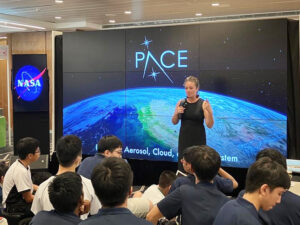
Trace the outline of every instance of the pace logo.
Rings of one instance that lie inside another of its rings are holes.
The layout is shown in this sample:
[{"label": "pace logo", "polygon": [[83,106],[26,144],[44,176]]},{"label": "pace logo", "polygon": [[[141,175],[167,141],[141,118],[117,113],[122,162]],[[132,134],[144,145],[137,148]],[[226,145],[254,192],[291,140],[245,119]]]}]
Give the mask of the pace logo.
[{"label": "pace logo", "polygon": [[[166,71],[164,70],[167,69],[171,69],[177,66],[177,68],[186,68],[188,67],[187,63],[188,57],[188,50],[184,49],[183,50],[173,51],[168,49],[163,51],[158,59],[155,57],[149,49],[149,46],[152,41],[153,40],[147,40],[146,36],[144,42],[139,45],[143,45],[147,48],[146,53],[141,51],[139,51],[135,52],[135,68],[138,69],[144,61],[144,67],[143,78],[145,78],[147,70],[152,72],[146,76],[152,77],[156,82],[156,80],[157,76],[162,72],[170,82],[173,83],[173,81]],[[149,61],[152,60],[157,66],[161,71],[161,72],[155,71],[153,67],[150,69],[148,69]],[[168,64],[165,61],[166,56],[168,56],[172,58],[172,62]]]},{"label": "pace logo", "polygon": [[43,80],[42,76],[46,73],[46,68],[41,71],[40,71],[35,67],[30,65],[26,65],[19,69],[19,70],[16,75],[14,83],[14,88],[17,93],[18,97],[18,99],[22,99],[26,101],[33,101],[38,98],[42,91],[43,87]]}]

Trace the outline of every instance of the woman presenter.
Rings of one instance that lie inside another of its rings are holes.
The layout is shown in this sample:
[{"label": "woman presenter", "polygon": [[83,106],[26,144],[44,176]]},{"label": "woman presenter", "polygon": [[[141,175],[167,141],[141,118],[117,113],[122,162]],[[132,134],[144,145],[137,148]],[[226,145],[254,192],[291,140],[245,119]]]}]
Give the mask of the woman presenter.
[{"label": "woman presenter", "polygon": [[185,89],[186,93],[186,98],[182,100],[179,100],[176,106],[174,114],[172,118],[172,122],[175,126],[181,119],[181,124],[179,136],[178,151],[178,170],[184,171],[183,167],[181,163],[182,155],[185,148],[195,145],[206,145],[206,135],[204,125],[204,120],[207,128],[212,128],[214,123],[213,114],[211,106],[208,100],[204,100],[199,97],[198,92],[200,87],[198,77],[190,76],[185,79],[184,84]]}]

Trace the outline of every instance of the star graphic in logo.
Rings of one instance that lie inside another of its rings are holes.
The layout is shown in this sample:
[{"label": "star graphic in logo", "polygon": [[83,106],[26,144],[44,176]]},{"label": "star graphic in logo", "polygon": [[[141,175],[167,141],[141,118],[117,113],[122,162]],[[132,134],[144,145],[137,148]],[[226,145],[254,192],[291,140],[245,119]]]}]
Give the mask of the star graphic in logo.
[{"label": "star graphic in logo", "polygon": [[157,75],[161,72],[155,72],[153,68],[152,66],[152,73],[147,76],[153,77],[153,78],[156,82],[156,79]]},{"label": "star graphic in logo", "polygon": [[144,42],[139,45],[145,45],[147,48],[148,49],[149,44],[153,41],[151,40],[147,40],[146,35],[145,38]]}]

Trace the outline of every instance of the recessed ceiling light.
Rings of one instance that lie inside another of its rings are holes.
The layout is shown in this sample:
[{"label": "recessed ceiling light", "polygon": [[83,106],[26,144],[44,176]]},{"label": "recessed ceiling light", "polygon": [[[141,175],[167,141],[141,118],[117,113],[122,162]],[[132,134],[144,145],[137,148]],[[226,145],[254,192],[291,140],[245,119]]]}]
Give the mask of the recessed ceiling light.
[{"label": "recessed ceiling light", "polygon": [[221,3],[212,3],[211,5],[216,7],[221,5],[219,4]]},{"label": "recessed ceiling light", "polygon": [[196,13],[195,16],[202,16],[202,13]]},{"label": "recessed ceiling light", "polygon": [[111,19],[110,21],[109,19],[109,23],[115,23],[116,21]]},{"label": "recessed ceiling light", "polygon": [[124,11],[124,14],[130,15],[132,12],[130,11]]},{"label": "recessed ceiling light", "polygon": [[59,20],[63,18],[60,16],[55,16],[55,19]]},{"label": "recessed ceiling light", "polygon": [[55,0],[55,3],[63,3],[65,1],[61,0]]}]

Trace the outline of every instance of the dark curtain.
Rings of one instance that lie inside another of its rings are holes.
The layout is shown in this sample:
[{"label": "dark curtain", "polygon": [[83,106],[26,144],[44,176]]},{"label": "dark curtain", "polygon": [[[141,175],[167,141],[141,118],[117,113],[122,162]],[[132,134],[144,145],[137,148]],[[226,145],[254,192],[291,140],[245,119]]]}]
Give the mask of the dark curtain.
[{"label": "dark curtain", "polygon": [[300,159],[300,84],[299,61],[299,22],[290,20],[289,19],[287,28],[288,38],[288,61],[287,86],[288,108],[287,134],[288,146],[288,158],[296,159]]},{"label": "dark curtain", "polygon": [[55,37],[55,143],[63,134],[63,77],[62,50],[62,35]]},{"label": "dark curtain", "polygon": [[[55,149],[55,145],[58,139],[62,136],[63,136],[63,64],[62,59],[63,55],[62,46],[63,42],[62,39],[62,35],[60,35],[55,37],[55,140],[53,148]],[[49,165],[48,171],[53,174],[56,174],[58,169],[58,161],[56,156],[56,152],[54,152],[51,156],[50,160]]]}]

